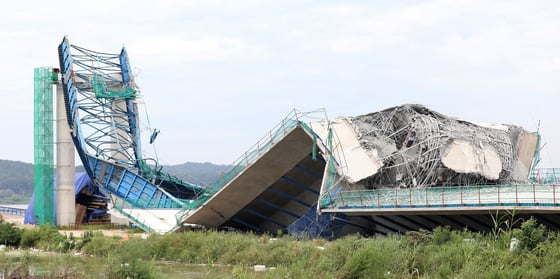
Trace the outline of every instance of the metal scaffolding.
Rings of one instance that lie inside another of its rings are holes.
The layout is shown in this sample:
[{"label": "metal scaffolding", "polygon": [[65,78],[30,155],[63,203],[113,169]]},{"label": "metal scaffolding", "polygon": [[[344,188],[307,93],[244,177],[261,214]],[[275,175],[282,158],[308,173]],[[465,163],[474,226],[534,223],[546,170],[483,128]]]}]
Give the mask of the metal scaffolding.
[{"label": "metal scaffolding", "polygon": [[[533,135],[519,127],[511,125],[499,125],[477,124],[451,118],[430,110],[420,105],[402,105],[371,114],[354,117],[351,120],[363,148],[382,162],[383,166],[377,173],[364,182],[367,188],[394,187],[425,187],[517,183],[526,183],[532,157],[529,160],[527,168],[518,170],[518,151],[521,137],[525,134]],[[461,148],[461,156],[448,155],[454,147]],[[471,160],[471,166],[462,168],[452,166]],[[450,163],[445,159],[456,160]],[[469,157],[459,157],[465,155]]]},{"label": "metal scaffolding", "polygon": [[183,181],[163,171],[156,158],[147,158],[143,156],[140,134],[140,122],[138,110],[139,89],[134,80],[127,53],[124,48],[117,54],[93,51],[71,44],[66,36],[58,48],[65,102],[69,126],[72,130],[72,139],[85,169],[92,181],[102,189],[112,194],[114,209],[126,214],[123,206],[117,205],[119,200],[123,200],[127,208],[145,209],[150,208],[190,208],[193,200],[205,195],[205,189],[201,186]]},{"label": "metal scaffolding", "polygon": [[35,212],[36,224],[55,224],[54,203],[54,156],[53,147],[54,143],[53,138],[53,81],[56,81],[58,75],[49,67],[34,68],[34,180]]}]

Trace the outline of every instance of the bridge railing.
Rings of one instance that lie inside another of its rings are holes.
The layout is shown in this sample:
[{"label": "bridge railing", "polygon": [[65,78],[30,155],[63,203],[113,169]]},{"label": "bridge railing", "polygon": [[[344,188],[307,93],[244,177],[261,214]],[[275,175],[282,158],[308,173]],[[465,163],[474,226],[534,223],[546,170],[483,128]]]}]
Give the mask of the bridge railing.
[{"label": "bridge railing", "polygon": [[370,190],[340,191],[335,197],[326,197],[321,200],[321,209],[347,209],[351,208],[376,209],[401,208],[432,208],[455,207],[482,207],[505,206],[529,206],[560,207],[560,186],[555,184],[544,185],[540,184],[521,184],[519,185],[484,185],[449,187],[411,188],[390,188]]},{"label": "bridge railing", "polygon": [[0,213],[3,214],[18,215],[22,215],[23,217],[26,213],[26,209],[16,208],[10,207],[0,206]]},{"label": "bridge railing", "polygon": [[218,179],[210,185],[211,190],[214,194],[221,189],[247,168],[255,162],[265,153],[269,150],[287,134],[290,132],[300,124],[303,118],[307,118],[311,115],[319,113],[325,113],[324,110],[320,110],[316,111],[303,113],[293,109],[292,111],[247,151],[232,163],[232,168],[222,173]]},{"label": "bridge railing", "polygon": [[560,184],[560,168],[538,168],[532,170],[529,176],[529,181],[539,184]]}]

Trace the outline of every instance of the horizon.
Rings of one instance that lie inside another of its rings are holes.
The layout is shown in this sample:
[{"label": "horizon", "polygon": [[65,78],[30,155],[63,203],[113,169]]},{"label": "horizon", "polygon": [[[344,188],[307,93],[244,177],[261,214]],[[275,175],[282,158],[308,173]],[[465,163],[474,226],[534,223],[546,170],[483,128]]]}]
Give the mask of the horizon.
[{"label": "horizon", "polygon": [[[224,164],[220,164],[209,162],[195,162],[187,161],[187,162],[175,164],[170,165],[173,166],[188,164],[210,164],[218,166],[230,166],[232,165]],[[34,165],[34,162],[28,162],[17,160],[8,159],[4,159],[0,158],[1,161],[9,161],[19,163],[30,164]],[[83,164],[77,164],[82,162],[78,160],[77,160],[76,159],[76,163],[75,167],[83,167]],[[166,166],[170,166],[168,165],[163,165]]]}]

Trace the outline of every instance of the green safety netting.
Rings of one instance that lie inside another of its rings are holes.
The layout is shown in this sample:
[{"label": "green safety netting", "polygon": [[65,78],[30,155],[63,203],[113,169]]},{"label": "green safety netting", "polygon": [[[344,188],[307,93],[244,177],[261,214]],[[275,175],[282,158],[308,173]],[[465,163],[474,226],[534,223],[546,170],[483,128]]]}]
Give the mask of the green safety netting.
[{"label": "green safety netting", "polygon": [[136,91],[135,89],[128,86],[124,86],[119,90],[108,90],[107,86],[102,76],[98,74],[94,74],[93,79],[93,85],[92,83],[94,93],[97,98],[109,98],[107,99],[116,98],[134,98]]},{"label": "green safety netting", "polygon": [[58,74],[53,72],[52,68],[46,67],[34,68],[34,182],[35,210],[36,224],[55,224],[54,209],[54,179],[53,122],[53,80],[58,80]]},{"label": "green safety netting", "polygon": [[543,185],[529,184],[515,185],[505,184],[503,185],[482,185],[472,186],[450,187],[418,188],[390,188],[370,190],[352,191],[342,191],[322,204],[322,208],[358,208],[362,207],[373,208],[423,207],[471,206],[517,205],[522,204],[548,206],[546,205],[556,206],[560,201],[559,189],[558,185]]},{"label": "green safety netting", "polygon": [[560,184],[560,169],[556,168],[544,168],[542,169],[533,169],[530,175],[529,176],[529,181],[539,184]]}]

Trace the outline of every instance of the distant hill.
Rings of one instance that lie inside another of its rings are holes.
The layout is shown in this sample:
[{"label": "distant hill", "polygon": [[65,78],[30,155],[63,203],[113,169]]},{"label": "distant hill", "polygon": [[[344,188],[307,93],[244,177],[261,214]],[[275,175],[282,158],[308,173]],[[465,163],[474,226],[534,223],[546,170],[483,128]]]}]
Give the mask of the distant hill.
[{"label": "distant hill", "polygon": [[226,165],[218,165],[207,162],[203,163],[188,162],[183,164],[177,165],[164,166],[163,170],[184,180],[190,182],[201,185],[207,185],[217,179],[221,173],[229,169],[232,166]]},{"label": "distant hill", "polygon": [[34,173],[33,164],[16,161],[4,160],[0,160],[0,203],[27,203],[32,194],[33,190]]},{"label": "distant hill", "polygon": [[[0,160],[0,204],[27,203],[32,195],[34,186],[34,168],[33,164],[16,161],[4,160]],[[229,165],[218,165],[207,162],[201,163],[187,162],[187,163],[176,165],[163,166],[163,170],[185,181],[201,185],[207,185],[217,179],[221,173],[229,168]],[[83,170],[83,167],[79,166],[76,171]]]}]

